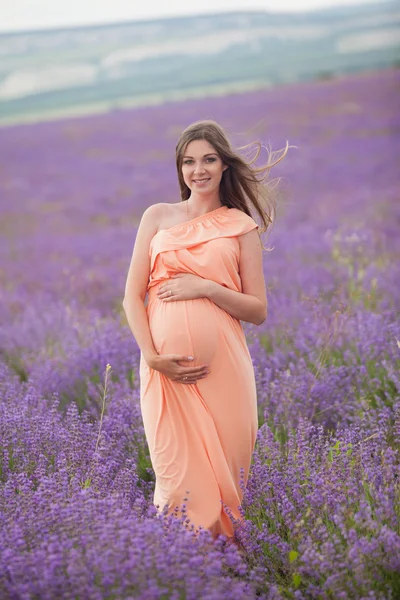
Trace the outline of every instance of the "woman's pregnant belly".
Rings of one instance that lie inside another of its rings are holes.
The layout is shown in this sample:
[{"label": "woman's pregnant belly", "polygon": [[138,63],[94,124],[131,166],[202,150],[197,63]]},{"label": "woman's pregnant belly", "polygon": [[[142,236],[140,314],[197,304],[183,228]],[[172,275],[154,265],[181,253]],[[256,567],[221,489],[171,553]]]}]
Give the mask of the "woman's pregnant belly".
[{"label": "woman's pregnant belly", "polygon": [[154,345],[159,354],[181,354],[187,356],[193,356],[194,360],[187,363],[193,366],[205,364],[210,365],[217,350],[218,336],[218,331],[221,324],[218,318],[218,309],[211,301],[205,298],[167,302],[154,298],[147,308],[150,329]]}]

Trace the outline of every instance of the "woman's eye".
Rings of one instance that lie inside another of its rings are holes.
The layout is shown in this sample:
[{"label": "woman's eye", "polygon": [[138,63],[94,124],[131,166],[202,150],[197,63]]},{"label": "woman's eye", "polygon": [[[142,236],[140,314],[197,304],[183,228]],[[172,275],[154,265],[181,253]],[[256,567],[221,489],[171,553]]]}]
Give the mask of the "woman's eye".
[{"label": "woman's eye", "polygon": [[[215,162],[216,160],[216,158],[214,157],[209,157],[205,160],[208,162]],[[191,159],[187,159],[183,161],[183,164],[188,165],[186,164],[191,164],[193,161]]]}]

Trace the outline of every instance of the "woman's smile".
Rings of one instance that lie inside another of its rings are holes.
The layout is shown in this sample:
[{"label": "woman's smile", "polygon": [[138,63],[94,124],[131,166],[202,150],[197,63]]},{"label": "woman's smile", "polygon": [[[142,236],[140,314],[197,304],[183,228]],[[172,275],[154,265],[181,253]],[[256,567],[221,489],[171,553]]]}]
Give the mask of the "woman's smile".
[{"label": "woman's smile", "polygon": [[203,178],[201,179],[193,179],[193,182],[198,185],[203,185],[207,183],[211,178]]}]

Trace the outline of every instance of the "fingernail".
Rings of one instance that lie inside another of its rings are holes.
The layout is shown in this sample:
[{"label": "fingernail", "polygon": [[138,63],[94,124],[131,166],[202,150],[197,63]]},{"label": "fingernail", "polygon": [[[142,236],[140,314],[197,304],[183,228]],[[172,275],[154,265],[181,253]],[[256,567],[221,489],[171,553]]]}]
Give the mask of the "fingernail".
[{"label": "fingernail", "polygon": [[187,360],[193,360],[193,358],[195,357],[191,356],[186,357],[189,359]]}]

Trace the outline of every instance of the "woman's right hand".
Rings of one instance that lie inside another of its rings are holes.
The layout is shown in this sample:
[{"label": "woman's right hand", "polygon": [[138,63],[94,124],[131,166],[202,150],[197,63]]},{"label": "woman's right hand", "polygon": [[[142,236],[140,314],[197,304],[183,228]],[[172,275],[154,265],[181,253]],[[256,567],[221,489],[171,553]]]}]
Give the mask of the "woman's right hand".
[{"label": "woman's right hand", "polygon": [[184,366],[179,364],[179,362],[189,362],[194,360],[194,357],[174,354],[166,354],[162,355],[157,355],[148,362],[149,367],[160,372],[174,381],[186,384],[194,384],[199,379],[205,378],[210,371],[207,365],[193,366]]}]

